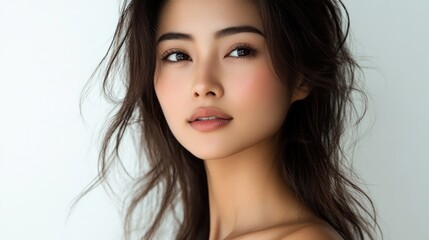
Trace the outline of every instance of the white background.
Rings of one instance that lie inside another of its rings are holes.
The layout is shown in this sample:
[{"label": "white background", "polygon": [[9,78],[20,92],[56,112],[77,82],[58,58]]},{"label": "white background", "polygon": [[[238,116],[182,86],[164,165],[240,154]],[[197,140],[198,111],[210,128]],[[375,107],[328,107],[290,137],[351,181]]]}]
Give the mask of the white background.
[{"label": "white background", "polygon": [[[72,200],[96,174],[96,164],[99,129],[108,110],[107,104],[102,102],[96,90],[90,96],[84,107],[85,122],[79,115],[79,100],[82,88],[106,49],[113,33],[119,10],[119,1],[84,0],[64,1],[45,0],[33,1],[10,1],[0,0],[0,239],[72,240],[119,239],[121,231],[121,215],[101,187],[85,197],[68,219],[67,216]],[[429,158],[427,153],[429,132],[429,73],[429,27],[429,1],[370,0],[354,1],[347,0],[346,4],[351,15],[353,48],[361,64],[365,67],[366,87],[371,103],[365,126],[367,130],[360,142],[356,154],[355,167],[368,184],[368,188],[379,210],[380,220],[386,239],[398,240],[407,239],[429,239],[429,206]]]}]

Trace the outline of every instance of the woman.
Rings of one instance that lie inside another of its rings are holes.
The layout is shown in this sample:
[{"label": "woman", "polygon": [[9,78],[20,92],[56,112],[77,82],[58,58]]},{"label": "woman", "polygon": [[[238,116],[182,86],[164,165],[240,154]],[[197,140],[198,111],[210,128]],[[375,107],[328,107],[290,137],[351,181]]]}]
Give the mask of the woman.
[{"label": "woman", "polygon": [[[351,94],[356,87],[354,76],[357,65],[345,45],[348,29],[342,30],[341,2],[332,0],[299,1],[295,0],[172,0],[168,1],[136,0],[125,3],[112,46],[108,51],[111,55],[104,81],[105,90],[110,94],[109,83],[115,67],[126,67],[126,92],[119,109],[105,136],[100,156],[100,176],[97,183],[105,181],[115,156],[109,154],[111,141],[115,143],[116,157],[124,133],[132,122],[140,128],[141,142],[149,163],[149,170],[141,170],[126,216],[126,232],[128,237],[135,220],[139,215],[149,226],[143,233],[143,239],[154,239],[165,216],[178,208],[182,212],[175,235],[176,239],[356,239],[373,238],[373,227],[377,225],[372,201],[352,180],[340,145],[345,125],[352,114]],[[158,208],[153,218],[139,208],[153,190],[161,190]],[[369,202],[370,210],[364,207]]]}]

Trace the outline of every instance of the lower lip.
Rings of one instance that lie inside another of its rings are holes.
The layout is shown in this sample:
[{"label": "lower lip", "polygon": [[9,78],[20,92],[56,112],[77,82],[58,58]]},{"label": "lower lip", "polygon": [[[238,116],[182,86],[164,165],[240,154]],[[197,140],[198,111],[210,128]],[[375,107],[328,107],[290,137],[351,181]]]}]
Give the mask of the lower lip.
[{"label": "lower lip", "polygon": [[207,132],[219,129],[227,125],[232,119],[213,119],[215,120],[210,120],[196,121],[190,122],[191,126],[195,129],[202,132]]}]

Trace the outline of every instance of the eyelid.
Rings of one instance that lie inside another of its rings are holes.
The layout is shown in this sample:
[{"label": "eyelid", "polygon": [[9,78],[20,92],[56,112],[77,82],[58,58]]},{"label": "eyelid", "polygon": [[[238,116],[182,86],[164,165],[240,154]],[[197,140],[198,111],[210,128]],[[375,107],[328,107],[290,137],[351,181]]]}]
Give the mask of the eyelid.
[{"label": "eyelid", "polygon": [[244,58],[253,56],[257,54],[257,50],[251,44],[245,43],[238,43],[234,45],[227,51],[227,53],[224,58],[229,57],[230,54],[234,51],[240,48],[244,48],[250,50],[251,52],[251,54],[246,56],[240,57],[235,57],[238,58]]},{"label": "eyelid", "polygon": [[[234,51],[239,49],[242,48],[250,50],[251,53],[249,55],[238,57],[233,57],[236,58],[246,58],[254,56],[257,54],[257,50],[250,44],[246,43],[238,43],[236,44],[235,44],[231,47],[229,49],[224,57],[225,58],[230,57],[230,54]],[[179,48],[174,48],[166,50],[162,53],[160,57],[162,61],[167,61],[173,63],[177,63],[182,61],[168,61],[167,58],[171,55],[177,53],[184,54],[188,56],[191,60],[191,58],[188,53],[184,50]]]},{"label": "eyelid", "polygon": [[[188,53],[182,49],[176,48],[172,48],[174,49],[169,49],[163,52],[160,57],[162,61],[167,61],[167,60],[166,59],[172,54],[179,53],[184,54],[190,57]],[[167,62],[171,62],[174,63],[176,62],[170,61]],[[180,62],[179,60],[178,62]]]}]

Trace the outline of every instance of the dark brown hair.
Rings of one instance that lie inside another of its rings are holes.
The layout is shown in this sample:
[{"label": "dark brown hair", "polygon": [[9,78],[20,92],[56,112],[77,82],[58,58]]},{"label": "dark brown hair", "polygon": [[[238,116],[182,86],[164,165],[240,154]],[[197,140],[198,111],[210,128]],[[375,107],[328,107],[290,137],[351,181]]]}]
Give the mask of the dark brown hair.
[{"label": "dark brown hair", "polygon": [[[357,87],[355,76],[360,69],[346,46],[346,40],[349,30],[349,16],[342,2],[337,0],[253,0],[260,12],[268,47],[276,73],[292,91],[300,83],[311,89],[308,97],[293,104],[280,131],[281,141],[276,164],[282,171],[284,182],[292,188],[299,200],[315,214],[333,227],[344,239],[351,240],[368,238],[373,239],[378,226],[373,202],[356,183],[356,177],[349,167],[342,143],[346,125],[354,123],[352,115],[358,123],[365,111],[366,97]],[[114,163],[120,163],[119,148],[126,130],[132,125],[138,128],[140,146],[144,151],[149,167],[139,169],[127,210],[125,222],[125,232],[128,237],[134,223],[140,216],[150,226],[140,234],[142,239],[151,239],[156,235],[164,218],[178,207],[183,213],[178,222],[177,239],[209,239],[209,217],[207,179],[203,163],[179,144],[169,129],[154,90],[154,73],[156,61],[156,40],[157,22],[165,0],[133,0],[124,2],[121,16],[111,46],[100,64],[107,63],[103,85],[105,96],[112,99],[112,81],[119,79],[111,76],[118,70],[124,69],[125,96],[116,101],[119,107],[104,137],[99,158],[99,175],[94,183],[88,190],[101,183],[106,183]],[[154,216],[141,211],[141,206],[152,191],[159,191],[159,203]],[[364,109],[360,115],[352,101],[353,92],[361,93],[364,100]],[[344,12],[347,22],[343,22]]]}]

